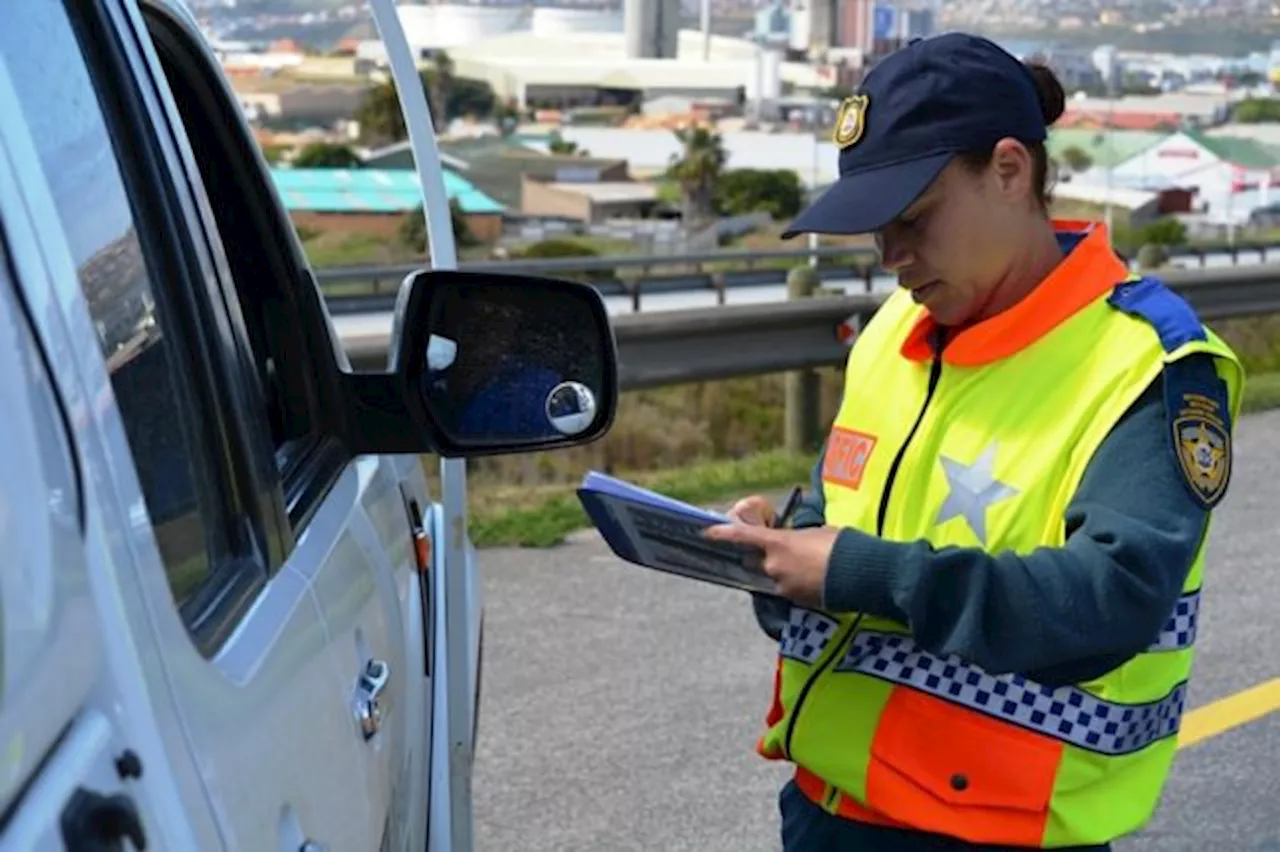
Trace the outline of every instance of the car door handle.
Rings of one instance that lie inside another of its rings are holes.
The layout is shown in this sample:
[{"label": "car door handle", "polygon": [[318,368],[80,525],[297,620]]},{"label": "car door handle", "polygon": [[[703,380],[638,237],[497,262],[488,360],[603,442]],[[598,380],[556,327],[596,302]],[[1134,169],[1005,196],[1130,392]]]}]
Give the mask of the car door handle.
[{"label": "car door handle", "polygon": [[[142,850],[147,848],[146,836],[138,809],[131,798],[123,794],[105,795],[78,787],[61,814],[62,839],[68,852],[123,852],[127,848]],[[129,841],[130,847],[126,847],[125,841]]]},{"label": "car door handle", "polygon": [[370,659],[366,664],[358,679],[356,694],[356,714],[363,737],[366,741],[372,738],[380,729],[385,710],[383,693],[390,676],[389,666],[384,660]]}]

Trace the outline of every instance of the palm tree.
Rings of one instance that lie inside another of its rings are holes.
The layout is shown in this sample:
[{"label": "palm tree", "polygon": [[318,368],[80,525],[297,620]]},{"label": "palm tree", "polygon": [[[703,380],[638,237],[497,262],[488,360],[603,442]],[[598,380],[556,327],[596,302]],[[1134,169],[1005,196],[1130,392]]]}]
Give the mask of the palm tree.
[{"label": "palm tree", "polygon": [[360,139],[368,144],[385,144],[405,139],[407,134],[397,92],[392,82],[383,82],[370,89],[364,96],[356,111],[355,117],[360,129]]},{"label": "palm tree", "polygon": [[674,158],[667,173],[680,187],[684,208],[684,220],[689,223],[700,223],[715,216],[715,190],[726,163],[727,157],[721,137],[713,131],[703,127],[674,130],[683,147],[682,156]]},{"label": "palm tree", "polygon": [[453,86],[455,67],[453,60],[445,51],[441,50],[434,55],[430,74],[426,75],[428,83],[428,98],[432,113],[433,122],[437,128],[444,128],[448,121],[448,113],[449,99]]}]

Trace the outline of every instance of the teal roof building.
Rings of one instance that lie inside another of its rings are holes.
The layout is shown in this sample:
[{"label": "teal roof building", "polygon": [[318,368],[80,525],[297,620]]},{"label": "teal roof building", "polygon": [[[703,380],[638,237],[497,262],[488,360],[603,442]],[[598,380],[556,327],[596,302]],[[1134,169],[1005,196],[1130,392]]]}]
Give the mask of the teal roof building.
[{"label": "teal roof building", "polygon": [[[417,172],[408,169],[275,168],[270,169],[273,181],[288,211],[339,214],[382,213],[393,214],[410,212],[422,204]],[[444,175],[446,193],[451,202],[456,200],[464,214],[501,214],[506,211],[504,206],[455,173],[446,169]]]}]

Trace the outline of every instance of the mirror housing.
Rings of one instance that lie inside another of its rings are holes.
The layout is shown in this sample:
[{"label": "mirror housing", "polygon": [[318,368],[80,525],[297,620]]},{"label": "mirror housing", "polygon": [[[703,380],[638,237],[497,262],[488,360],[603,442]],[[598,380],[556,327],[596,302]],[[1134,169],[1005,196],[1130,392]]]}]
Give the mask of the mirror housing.
[{"label": "mirror housing", "polygon": [[616,343],[604,301],[594,286],[558,279],[493,272],[424,270],[413,273],[399,291],[389,345],[390,361],[387,373],[343,373],[344,427],[340,430],[353,454],[434,452],[446,457],[470,457],[550,450],[589,443],[606,434],[614,419],[618,398]]}]

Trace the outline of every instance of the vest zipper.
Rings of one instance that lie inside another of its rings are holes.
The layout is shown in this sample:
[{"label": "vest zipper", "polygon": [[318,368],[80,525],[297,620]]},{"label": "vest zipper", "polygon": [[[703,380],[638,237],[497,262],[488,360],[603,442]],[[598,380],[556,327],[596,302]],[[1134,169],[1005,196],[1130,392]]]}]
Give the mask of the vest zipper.
[{"label": "vest zipper", "polygon": [[891,464],[879,505],[876,529],[876,535],[882,537],[892,489],[900,466],[907,450],[924,417],[940,379],[942,363],[940,350],[935,353],[931,367],[928,382],[926,396],[915,421],[907,437],[899,448]]},{"label": "vest zipper", "polygon": [[795,707],[788,721],[783,747],[786,757],[790,760],[792,739],[801,709],[810,690],[816,681],[831,663],[839,658],[848,639],[853,636],[863,615],[859,613],[844,635],[840,636],[835,646],[834,652],[815,670],[804,684],[797,698]]},{"label": "vest zipper", "polygon": [[836,803],[838,799],[840,792],[836,786],[828,783],[826,786],[826,790],[823,803],[824,809],[831,813],[835,813]]},{"label": "vest zipper", "polygon": [[[915,422],[894,458],[883,490],[878,512],[876,534],[882,535],[892,487],[903,458],[926,413],[940,379],[942,366],[941,341],[935,343],[935,354],[931,365],[926,394]],[[842,656],[846,644],[852,639],[862,618],[860,612],[846,631],[839,639],[832,654],[814,671],[803,685],[789,719],[783,746],[786,757],[791,758],[791,744],[797,721],[808,694],[815,682],[832,662]]]}]

